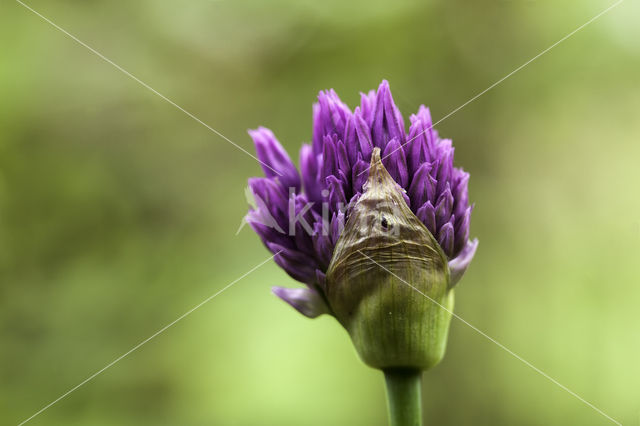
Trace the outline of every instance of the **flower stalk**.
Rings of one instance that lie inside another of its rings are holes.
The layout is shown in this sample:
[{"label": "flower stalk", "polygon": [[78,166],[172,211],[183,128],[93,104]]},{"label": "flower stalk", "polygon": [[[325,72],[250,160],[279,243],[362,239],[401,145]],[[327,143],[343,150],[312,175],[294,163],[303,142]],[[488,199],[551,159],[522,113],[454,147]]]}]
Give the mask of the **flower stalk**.
[{"label": "flower stalk", "polygon": [[384,373],[386,385],[389,419],[389,426],[418,426],[422,425],[422,414],[421,383],[422,371],[417,369],[385,369]]}]

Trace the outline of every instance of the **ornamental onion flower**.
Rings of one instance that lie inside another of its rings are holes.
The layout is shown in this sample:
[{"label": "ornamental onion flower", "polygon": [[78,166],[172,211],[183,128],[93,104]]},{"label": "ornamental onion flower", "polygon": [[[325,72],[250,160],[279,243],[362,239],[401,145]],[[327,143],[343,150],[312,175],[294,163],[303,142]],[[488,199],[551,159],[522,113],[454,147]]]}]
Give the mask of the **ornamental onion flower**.
[{"label": "ornamental onion flower", "polygon": [[272,292],[311,319],[323,313],[332,314],[347,330],[362,360],[370,366],[385,371],[392,425],[418,424],[420,420],[420,380],[422,371],[432,367],[443,358],[453,304],[453,287],[460,279],[474,256],[478,242],[469,240],[471,207],[468,196],[469,174],[453,166],[454,149],[450,140],[441,138],[433,128],[429,109],[421,105],[417,114],[411,115],[408,134],[401,113],[395,105],[387,82],[383,81],[377,90],[361,95],[361,102],[352,113],[333,90],[320,92],[317,103],[313,105],[313,130],[311,144],[304,144],[300,151],[300,173],[270,129],[262,128],[250,131],[266,177],[248,179],[253,201],[246,220],[274,255],[275,260],[290,276],[307,286],[295,289],[274,287]]},{"label": "ornamental onion flower", "polygon": [[292,277],[308,286],[304,289],[273,288],[274,293],[310,318],[330,311],[324,296],[325,275],[344,224],[349,205],[359,198],[368,175],[369,165],[374,147],[380,148],[384,166],[400,187],[405,190],[404,198],[411,209],[436,239],[448,259],[452,286],[459,280],[475,254],[477,240],[469,241],[470,215],[473,207],[469,205],[468,190],[469,174],[453,166],[454,150],[450,139],[441,139],[433,128],[429,109],[422,105],[416,115],[411,115],[408,135],[401,112],[394,103],[387,81],[383,81],[377,90],[361,94],[361,104],[352,112],[333,90],[320,92],[317,103],[313,105],[313,131],[311,144],[304,144],[300,151],[300,174],[272,131],[263,127],[248,132],[253,140],[266,177],[249,179],[249,186],[256,202],[247,215],[247,221],[272,253],[278,253],[274,260]]}]

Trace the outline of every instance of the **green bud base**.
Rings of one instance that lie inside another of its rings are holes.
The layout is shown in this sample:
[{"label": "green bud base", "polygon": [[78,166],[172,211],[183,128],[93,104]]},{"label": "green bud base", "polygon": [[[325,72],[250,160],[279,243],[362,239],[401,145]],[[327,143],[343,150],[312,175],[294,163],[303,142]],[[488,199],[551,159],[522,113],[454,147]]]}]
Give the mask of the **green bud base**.
[{"label": "green bud base", "polygon": [[421,383],[422,371],[415,369],[384,369],[384,373],[386,384],[390,426],[418,426],[422,425],[422,414]]}]

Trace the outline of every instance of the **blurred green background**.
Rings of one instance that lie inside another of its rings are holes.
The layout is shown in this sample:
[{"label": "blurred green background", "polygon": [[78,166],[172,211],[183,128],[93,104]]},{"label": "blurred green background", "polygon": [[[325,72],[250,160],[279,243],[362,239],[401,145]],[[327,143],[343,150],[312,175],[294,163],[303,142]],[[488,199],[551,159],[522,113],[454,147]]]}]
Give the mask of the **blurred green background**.
[{"label": "blurred green background", "polygon": [[[247,208],[243,191],[248,177],[261,174],[258,163],[18,4],[8,1],[0,9],[0,93],[0,424],[17,424],[269,256],[248,226],[235,235]],[[456,313],[625,425],[640,425],[640,292],[638,266],[640,255],[640,119],[640,6],[628,0],[436,127],[456,145],[456,162],[471,173],[472,235],[480,238],[480,250],[457,292]],[[293,1],[32,1],[27,3],[252,153],[247,128],[270,126],[295,159],[300,145],[311,137],[311,105],[319,90],[333,87],[351,107],[359,100],[358,92],[374,88],[386,77],[405,118],[424,102],[439,119],[598,13],[613,2],[532,0],[403,2]],[[382,375],[359,362],[344,330],[330,317],[308,320],[270,294],[270,285],[297,285],[271,261],[28,423],[40,425],[385,425],[386,413]],[[425,376],[423,392],[427,425],[606,425],[608,420],[459,321],[453,320],[447,357]]]}]

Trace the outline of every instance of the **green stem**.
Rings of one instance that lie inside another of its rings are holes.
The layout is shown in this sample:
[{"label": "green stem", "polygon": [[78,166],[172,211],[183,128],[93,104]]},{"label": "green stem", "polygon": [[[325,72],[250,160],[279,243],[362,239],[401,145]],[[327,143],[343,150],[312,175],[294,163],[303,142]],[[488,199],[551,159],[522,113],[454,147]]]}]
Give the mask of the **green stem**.
[{"label": "green stem", "polygon": [[390,426],[418,426],[422,425],[421,376],[423,371],[412,369],[385,369],[384,372],[386,384]]}]

